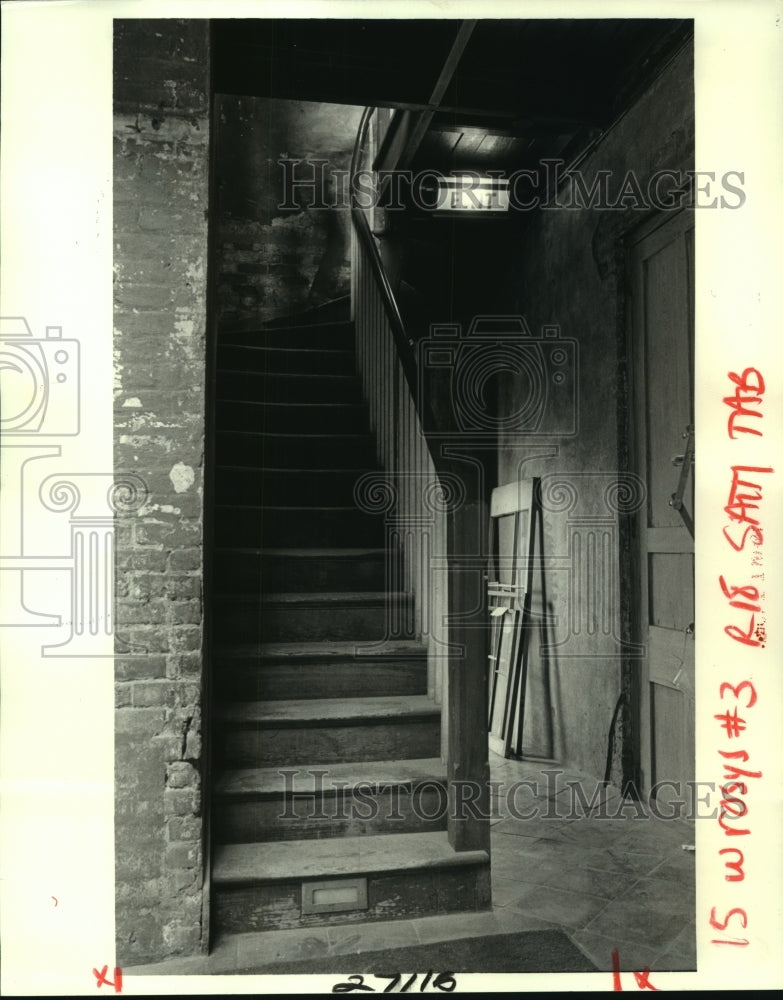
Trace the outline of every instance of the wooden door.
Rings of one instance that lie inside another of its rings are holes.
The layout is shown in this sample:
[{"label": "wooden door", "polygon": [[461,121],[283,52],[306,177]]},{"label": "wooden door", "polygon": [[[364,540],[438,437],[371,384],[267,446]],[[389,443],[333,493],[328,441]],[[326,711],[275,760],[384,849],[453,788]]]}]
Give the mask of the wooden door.
[{"label": "wooden door", "polygon": [[635,426],[636,470],[646,483],[647,503],[640,513],[638,579],[641,638],[646,647],[640,678],[641,765],[643,791],[663,802],[672,802],[687,793],[684,782],[693,780],[695,771],[694,722],[694,600],[693,477],[692,455],[694,362],[694,213],[681,212],[649,230],[632,248],[632,284],[634,374],[630,417]]}]

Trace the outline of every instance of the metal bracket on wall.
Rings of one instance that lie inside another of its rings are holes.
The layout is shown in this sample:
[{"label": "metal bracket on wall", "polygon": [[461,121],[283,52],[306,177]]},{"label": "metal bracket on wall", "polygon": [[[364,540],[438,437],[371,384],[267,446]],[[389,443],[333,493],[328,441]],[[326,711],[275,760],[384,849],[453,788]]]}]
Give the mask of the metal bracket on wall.
[{"label": "metal bracket on wall", "polygon": [[684,505],[683,500],[689,474],[694,462],[694,428],[691,423],[686,428],[682,436],[686,441],[685,454],[672,457],[672,465],[680,467],[680,474],[676,490],[669,499],[669,505],[678,512],[692,538],[694,537],[694,522],[693,518]]}]

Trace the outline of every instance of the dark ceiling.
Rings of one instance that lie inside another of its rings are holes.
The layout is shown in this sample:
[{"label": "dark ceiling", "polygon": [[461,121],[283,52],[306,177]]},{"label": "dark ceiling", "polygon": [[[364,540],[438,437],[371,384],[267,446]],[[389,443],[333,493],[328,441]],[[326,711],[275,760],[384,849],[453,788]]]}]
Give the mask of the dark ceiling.
[{"label": "dark ceiling", "polygon": [[692,35],[692,20],[630,19],[480,19],[471,23],[456,20],[218,19],[212,25],[214,92],[407,109],[421,124],[405,165],[439,170],[526,167],[548,157],[571,158],[597,136],[648,86],[655,73]]}]

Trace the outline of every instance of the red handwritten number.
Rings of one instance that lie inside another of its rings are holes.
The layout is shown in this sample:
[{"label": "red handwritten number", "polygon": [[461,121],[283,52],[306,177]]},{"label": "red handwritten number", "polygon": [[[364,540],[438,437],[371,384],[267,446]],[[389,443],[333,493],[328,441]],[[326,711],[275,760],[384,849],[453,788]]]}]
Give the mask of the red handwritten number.
[{"label": "red handwritten number", "polygon": [[[716,909],[714,906],[711,911],[710,921],[709,922],[712,927],[718,930],[725,931],[732,917],[736,915],[740,919],[740,924],[743,929],[747,929],[747,913],[742,909],[738,908],[734,908],[728,911],[723,921],[716,919]],[[748,946],[749,942],[747,938],[728,938],[726,939],[712,939],[711,943],[716,944],[723,944],[742,947]]]},{"label": "red handwritten number", "polygon": [[618,949],[614,949],[612,952],[613,982],[613,991],[622,991],[623,987],[622,986],[620,974],[619,953]]},{"label": "red handwritten number", "polygon": [[105,985],[112,986],[117,994],[122,991],[122,969],[115,967],[113,971],[114,980],[107,979],[108,965],[104,965],[100,973],[96,968],[91,969],[97,980],[96,985],[99,988]]},{"label": "red handwritten number", "polygon": [[[759,593],[758,588],[753,585],[740,586],[730,585],[726,583],[725,579],[721,574],[719,581],[723,594],[730,602],[730,606],[743,610],[754,612],[759,612],[761,609],[759,603]],[[744,600],[737,600],[738,597],[744,598]]]},{"label": "red handwritten number", "polygon": [[642,972],[634,972],[634,976],[638,985],[639,989],[648,989],[658,991],[658,988],[649,982],[650,968],[645,966]]},{"label": "red handwritten number", "polygon": [[[620,973],[620,962],[618,949],[612,950],[612,957],[613,991],[623,991]],[[655,991],[659,990],[648,980],[651,973],[650,967],[645,966],[641,972],[633,972],[637,985],[639,989],[649,989]]]},{"label": "red handwritten number", "polygon": [[744,688],[749,688],[750,692],[748,697],[748,701],[745,707],[749,708],[753,706],[757,700],[757,696],[755,688],[752,682],[746,680],[735,686],[727,683],[722,683],[720,687],[720,696],[723,700],[725,691],[731,691],[736,699],[739,700],[740,693]]},{"label": "red handwritten number", "polygon": [[747,924],[747,916],[745,911],[740,908],[734,908],[729,910],[722,922],[716,917],[716,908],[712,907],[709,924],[717,930],[725,930],[733,916],[737,915],[739,919],[742,928],[746,930]]}]

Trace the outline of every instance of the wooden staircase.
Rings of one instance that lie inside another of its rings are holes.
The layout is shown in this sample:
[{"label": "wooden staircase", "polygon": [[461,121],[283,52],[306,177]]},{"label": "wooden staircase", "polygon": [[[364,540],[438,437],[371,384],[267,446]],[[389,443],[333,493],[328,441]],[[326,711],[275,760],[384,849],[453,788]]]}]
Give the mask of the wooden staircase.
[{"label": "wooden staircase", "polygon": [[353,489],[359,476],[376,468],[375,446],[355,369],[351,323],[316,321],[221,336],[218,349],[217,391],[214,635],[213,927],[219,934],[377,920],[486,908],[490,904],[488,856],[484,851],[453,852],[447,838],[446,769],[441,761],[440,708],[427,694],[427,651],[411,632],[388,639],[387,621],[413,621],[411,595],[386,588],[397,552],[387,551],[383,517],[357,508]]}]

